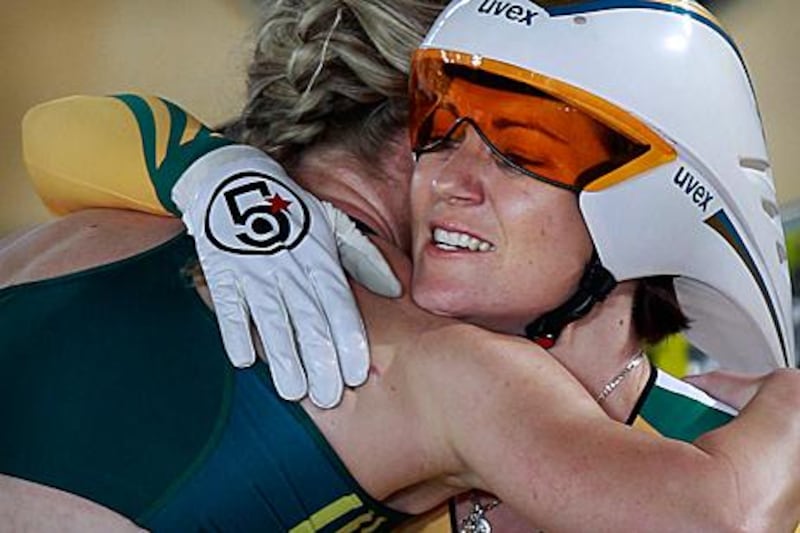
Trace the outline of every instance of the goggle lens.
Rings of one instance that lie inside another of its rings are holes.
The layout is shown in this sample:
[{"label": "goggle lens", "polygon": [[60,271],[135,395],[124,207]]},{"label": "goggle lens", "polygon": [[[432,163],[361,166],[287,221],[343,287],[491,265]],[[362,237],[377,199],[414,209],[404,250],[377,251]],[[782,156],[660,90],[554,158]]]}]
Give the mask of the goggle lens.
[{"label": "goggle lens", "polygon": [[412,67],[410,129],[412,146],[417,155],[451,146],[461,141],[471,123],[496,155],[530,176],[570,190],[581,190],[591,183],[647,153],[651,147],[632,140],[600,122],[578,107],[524,83],[462,64],[447,63],[438,55],[423,51],[417,53]]}]

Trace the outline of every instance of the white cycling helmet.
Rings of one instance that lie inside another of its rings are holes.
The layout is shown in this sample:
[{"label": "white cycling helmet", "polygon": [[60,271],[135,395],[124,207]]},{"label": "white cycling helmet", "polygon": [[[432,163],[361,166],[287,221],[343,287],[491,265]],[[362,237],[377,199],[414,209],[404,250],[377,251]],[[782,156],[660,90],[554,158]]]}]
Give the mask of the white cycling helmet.
[{"label": "white cycling helmet", "polygon": [[[692,1],[595,0],[587,1],[457,0],[441,14],[416,54],[412,71],[412,100],[420,85],[445,91],[447,65],[486,73],[525,84],[588,115],[643,148],[632,160],[580,187],[579,205],[601,263],[619,281],[663,275],[674,276],[678,302],[691,323],[686,334],[691,342],[726,368],[744,371],[766,371],[779,366],[795,366],[790,286],[783,232],[757,104],[745,66],[735,44],[709,12]],[[412,106],[412,137],[416,111]]]}]

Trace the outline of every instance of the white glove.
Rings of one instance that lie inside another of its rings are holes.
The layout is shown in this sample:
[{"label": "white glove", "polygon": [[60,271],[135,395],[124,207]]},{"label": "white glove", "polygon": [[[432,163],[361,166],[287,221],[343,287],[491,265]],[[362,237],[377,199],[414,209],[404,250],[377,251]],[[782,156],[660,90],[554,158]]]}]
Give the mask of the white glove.
[{"label": "white glove", "polygon": [[343,261],[353,266],[366,286],[384,296],[397,297],[401,286],[377,249],[354,226],[346,215],[323,203],[297,185],[274,160],[253,146],[233,145],[216,149],[200,158],[187,169],[173,188],[173,199],[183,214],[183,221],[196,242],[199,259],[208,284],[228,357],[237,368],[252,365],[256,358],[250,326],[250,316],[259,333],[277,392],[283,399],[298,400],[308,394],[315,405],[325,408],[334,407],[341,399],[344,385],[355,387],[366,381],[369,367],[369,350],[363,323],[337,255],[338,239]]}]

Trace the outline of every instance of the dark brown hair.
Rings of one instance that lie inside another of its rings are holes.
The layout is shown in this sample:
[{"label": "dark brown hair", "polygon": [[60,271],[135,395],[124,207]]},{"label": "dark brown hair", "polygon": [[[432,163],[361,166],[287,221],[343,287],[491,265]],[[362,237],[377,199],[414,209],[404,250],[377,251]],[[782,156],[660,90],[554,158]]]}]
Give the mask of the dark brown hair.
[{"label": "dark brown hair", "polygon": [[689,326],[689,318],[683,313],[677,300],[672,276],[652,276],[640,280],[634,295],[633,312],[633,323],[638,336],[648,344],[655,344],[671,334],[678,333]]}]

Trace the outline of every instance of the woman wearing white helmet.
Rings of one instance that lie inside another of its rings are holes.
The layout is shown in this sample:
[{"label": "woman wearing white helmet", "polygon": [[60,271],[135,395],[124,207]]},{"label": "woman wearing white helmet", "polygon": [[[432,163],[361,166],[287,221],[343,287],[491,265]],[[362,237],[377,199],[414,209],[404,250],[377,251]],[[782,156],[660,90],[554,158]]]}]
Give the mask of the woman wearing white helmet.
[{"label": "woman wearing white helmet", "polygon": [[589,314],[596,302],[608,299],[599,315],[609,322],[595,345],[563,357],[557,346],[552,353],[591,390],[596,358],[617,358],[620,368],[632,369],[644,342],[655,342],[684,328],[691,341],[729,368],[756,371],[795,364],[789,285],[783,239],[760,121],[747,74],[735,46],[709,13],[695,3],[655,2],[545,2],[520,4],[486,1],[454,2],[429,33],[412,64],[410,136],[418,161],[412,186],[414,259],[413,298],[424,308],[502,331],[524,334],[549,348],[563,331],[575,334],[569,324]]},{"label": "woman wearing white helmet", "polygon": [[[612,2],[546,1],[524,4],[488,1],[455,3],[435,24],[416,56],[414,71],[412,133],[418,155],[435,148],[437,139],[458,134],[469,128],[454,126],[458,120],[467,121],[498,157],[520,172],[577,194],[580,211],[599,261],[592,261],[595,272],[607,270],[616,281],[662,276],[674,277],[678,303],[689,319],[688,337],[695,345],[730,368],[761,372],[777,366],[794,366],[794,341],[791,325],[790,289],[783,235],[759,115],[745,67],[734,44],[708,12],[694,2]],[[547,121],[594,120],[617,150],[602,167],[566,177],[541,159],[555,144],[530,132],[521,139],[519,134],[529,114],[523,97],[514,106],[502,99],[502,88],[463,99],[475,86],[466,80],[495,75],[526,93],[553,100]],[[536,337],[554,336],[573,313],[583,313],[592,300],[590,291],[527,328]],[[596,298],[607,290],[600,278]]]},{"label": "woman wearing white helmet", "polygon": [[[346,394],[343,408],[326,414],[305,406],[312,420],[367,491],[398,509],[416,512],[470,486],[493,491],[524,512],[528,519],[547,528],[628,530],[641,526],[640,512],[646,512],[650,530],[670,530],[683,525],[700,529],[785,526],[797,518],[797,489],[790,475],[797,455],[792,439],[800,430],[794,418],[768,423],[772,407],[792,404],[796,376],[780,373],[767,378],[769,394],[758,395],[736,422],[698,439],[693,446],[640,433],[609,421],[593,400],[550,357],[521,339],[497,336],[462,324],[426,316],[407,302],[386,302],[358,292],[373,338],[374,376],[364,387]],[[419,270],[415,274],[414,297],[440,312],[465,317],[498,330],[521,333],[532,320],[571,296],[593,251],[572,193],[521,175],[534,172],[550,181],[565,180],[608,162],[610,155],[624,156],[617,166],[640,154],[637,145],[578,109],[539,94],[499,87],[510,100],[521,99],[542,113],[522,118],[506,113],[488,125],[479,116],[444,120],[447,129],[435,130],[426,110],[437,110],[420,98],[415,104],[415,134],[422,154],[415,181]],[[631,363],[621,368],[612,358],[594,358],[573,366],[580,380],[610,412],[624,419],[648,378],[637,355],[639,337],[629,324],[635,284],[625,284],[607,296],[602,306],[565,331],[553,354],[570,345],[585,353],[618,353]],[[433,92],[444,97],[444,111],[459,113],[473,101],[494,105],[497,86],[472,83],[467,75],[465,91],[455,94],[460,77],[447,73],[446,83]],[[455,4],[436,28],[446,29],[451,12],[465,7],[491,9],[490,13],[526,26],[539,15],[521,6],[487,1]],[[531,134],[555,139],[551,156],[558,172],[544,174],[545,163],[531,159],[535,152],[509,144]],[[503,144],[492,135],[522,121],[524,126]],[[538,256],[536,269],[527,267],[544,246],[563,253]],[[451,295],[440,289],[455,280],[461,295]],[[768,455],[755,463],[750,457],[754,448]],[[326,179],[328,168],[308,163]],[[507,162],[525,172],[496,167]],[[472,298],[473,310],[457,307]],[[541,289],[541,301],[526,292]],[[574,151],[576,138],[588,147]],[[742,488],[737,481],[740,475],[748,479]],[[514,276],[510,287],[504,272]],[[459,273],[462,264],[474,266]]]}]

